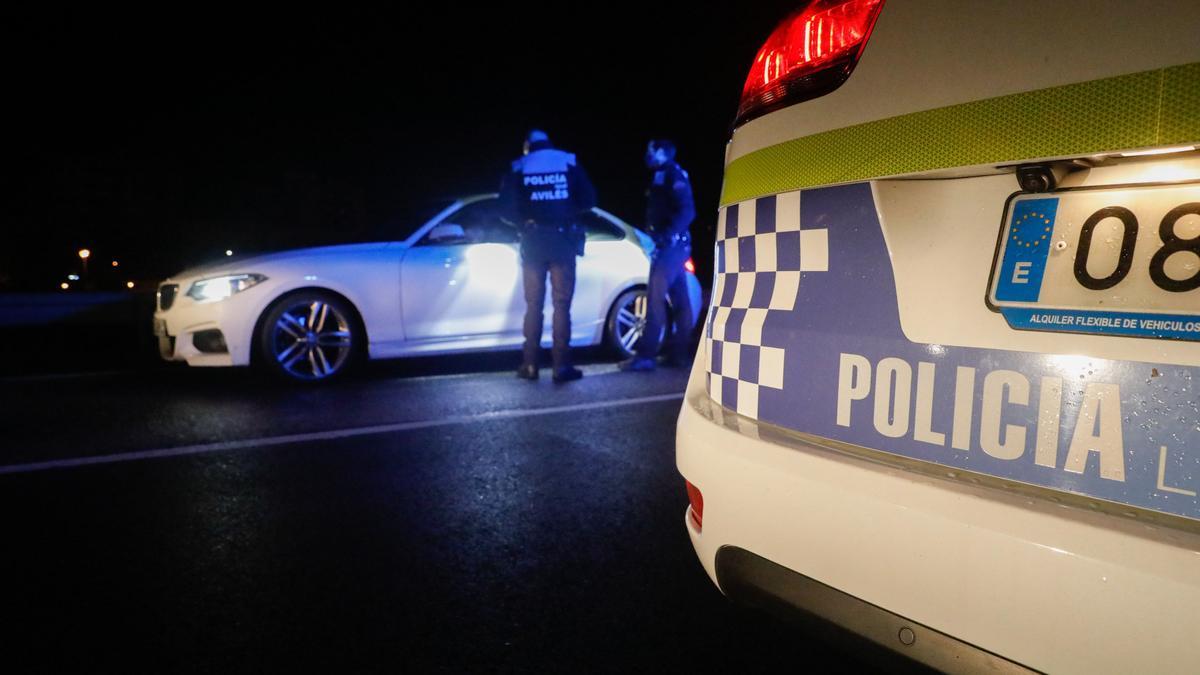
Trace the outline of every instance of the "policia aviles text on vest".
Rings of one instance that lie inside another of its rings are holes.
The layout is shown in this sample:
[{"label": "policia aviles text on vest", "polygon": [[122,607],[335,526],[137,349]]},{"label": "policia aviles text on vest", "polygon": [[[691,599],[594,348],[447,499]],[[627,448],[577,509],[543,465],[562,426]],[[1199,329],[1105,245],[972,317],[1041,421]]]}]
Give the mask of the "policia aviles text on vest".
[{"label": "policia aviles text on vest", "polygon": [[563,260],[582,254],[584,231],[578,220],[579,214],[595,206],[594,188],[573,154],[549,147],[543,147],[515,160],[510,171],[503,180],[500,193],[500,211],[517,225],[522,234],[521,250],[523,259],[540,260],[552,259]]}]

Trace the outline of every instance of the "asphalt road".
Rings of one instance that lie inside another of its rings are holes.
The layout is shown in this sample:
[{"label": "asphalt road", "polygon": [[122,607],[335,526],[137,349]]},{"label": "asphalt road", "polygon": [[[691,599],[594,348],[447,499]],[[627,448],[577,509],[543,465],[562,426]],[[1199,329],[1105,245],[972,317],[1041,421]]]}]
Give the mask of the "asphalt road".
[{"label": "asphalt road", "polygon": [[687,373],[626,374],[594,359],[583,381],[562,385],[521,382],[511,375],[512,355],[386,364],[324,389],[278,386],[245,372],[174,369],[0,380],[0,495],[3,663],[7,672],[129,671],[522,672],[693,672],[862,671],[855,658],[770,617],[732,606],[713,586],[695,558],[684,529],[685,491],[674,466],[674,425]]}]

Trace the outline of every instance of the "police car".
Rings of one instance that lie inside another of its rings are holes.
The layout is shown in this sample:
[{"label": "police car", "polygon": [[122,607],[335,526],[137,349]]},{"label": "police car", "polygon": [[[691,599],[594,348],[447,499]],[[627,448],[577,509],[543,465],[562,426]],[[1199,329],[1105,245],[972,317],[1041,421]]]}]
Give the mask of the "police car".
[{"label": "police car", "polygon": [[1200,127],[1200,6],[1193,1],[817,0],[797,8],[768,38],[751,66],[726,154],[712,300],[678,424],[676,459],[691,501],[684,521],[700,561],[720,590],[735,600],[833,626],[932,667],[947,671],[1196,672],[1200,658]]}]

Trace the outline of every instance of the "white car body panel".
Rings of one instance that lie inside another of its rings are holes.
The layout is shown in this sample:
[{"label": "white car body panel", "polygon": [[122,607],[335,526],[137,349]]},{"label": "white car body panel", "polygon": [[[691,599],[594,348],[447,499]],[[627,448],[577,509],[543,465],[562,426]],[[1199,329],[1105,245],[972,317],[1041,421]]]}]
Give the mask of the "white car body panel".
[{"label": "white car body panel", "polygon": [[[1200,528],[1197,521],[1023,485],[886,452],[757,421],[714,397],[712,340],[702,340],[677,426],[677,462],[680,473],[703,494],[703,525],[683,518],[698,557],[715,584],[717,551],[735,546],[864,601],[1033,669],[1058,673],[1194,672],[1200,660]],[[726,165],[766,148],[834,129],[993,97],[1200,61],[1197,27],[1195,2],[1059,2],[1036,5],[1017,1],[887,0],[863,57],[846,83],[831,93],[755,118],[735,130],[726,151]],[[1006,199],[1018,189],[1011,167],[986,164],[866,181],[890,262],[903,338],[926,346],[933,361],[948,347],[994,350],[999,361],[1014,353],[1041,354],[1074,377],[1106,380],[1101,362],[1200,365],[1200,342],[1016,330],[984,302]],[[1200,179],[1200,151],[1118,160],[1066,175],[1063,188]],[[1157,482],[1164,495],[1195,495],[1200,477],[1185,471],[1171,475],[1172,463]],[[1186,437],[1162,440],[1171,452],[1194,453],[1200,449]],[[775,195],[800,205],[817,186]],[[874,336],[843,334],[849,352]],[[706,324],[714,320],[722,288],[717,283]],[[853,415],[871,425],[870,400]],[[753,214],[755,199],[726,206]],[[1135,425],[1133,401],[1121,403]]]},{"label": "white car body panel", "polygon": [[[392,345],[379,345],[374,355],[400,356],[417,353],[428,354],[465,349],[511,348],[523,344],[522,329],[525,305],[517,244],[493,244],[417,247],[407,251],[401,271],[406,323],[405,341]],[[609,308],[623,290],[645,283],[649,267],[640,247],[628,240],[587,242],[584,256],[578,260],[576,289],[572,302],[572,346],[587,346],[601,343]],[[552,306],[548,287],[545,299],[543,344],[550,345]]]},{"label": "white car body panel", "polygon": [[519,267],[519,246],[512,244],[487,243],[470,245],[439,245],[414,247],[406,252],[401,269],[401,298],[406,340],[438,339],[448,333],[466,337],[494,333],[504,334],[519,333],[524,304],[518,279]]}]

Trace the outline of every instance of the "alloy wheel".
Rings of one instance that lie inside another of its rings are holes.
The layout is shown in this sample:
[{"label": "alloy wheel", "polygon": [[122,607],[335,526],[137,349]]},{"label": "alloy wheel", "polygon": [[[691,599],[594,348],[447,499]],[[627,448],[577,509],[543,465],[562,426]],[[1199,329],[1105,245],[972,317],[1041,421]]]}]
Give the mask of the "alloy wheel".
[{"label": "alloy wheel", "polygon": [[638,341],[645,332],[647,317],[648,303],[645,291],[639,290],[627,292],[620,300],[615,308],[615,313],[613,317],[612,335],[616,347],[628,356],[633,354]]},{"label": "alloy wheel", "polygon": [[351,356],[353,347],[352,324],[346,315],[332,304],[322,299],[312,299],[290,305],[280,313],[271,328],[270,344],[271,355],[286,374],[301,380],[320,380],[330,377],[342,370]]}]

